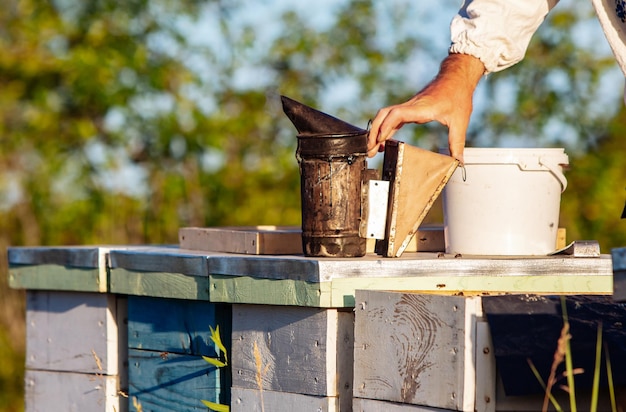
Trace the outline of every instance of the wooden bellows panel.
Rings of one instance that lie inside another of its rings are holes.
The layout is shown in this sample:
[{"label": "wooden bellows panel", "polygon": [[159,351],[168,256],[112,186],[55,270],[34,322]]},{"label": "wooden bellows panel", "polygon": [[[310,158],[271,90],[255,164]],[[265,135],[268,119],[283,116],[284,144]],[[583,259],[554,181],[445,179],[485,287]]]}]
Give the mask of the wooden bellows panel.
[{"label": "wooden bellows panel", "polygon": [[383,180],[390,181],[388,210],[386,231],[384,240],[377,242],[376,252],[387,257],[400,257],[435,201],[459,164],[458,160],[449,156],[414,147],[402,142],[391,140],[386,143],[383,165]]}]

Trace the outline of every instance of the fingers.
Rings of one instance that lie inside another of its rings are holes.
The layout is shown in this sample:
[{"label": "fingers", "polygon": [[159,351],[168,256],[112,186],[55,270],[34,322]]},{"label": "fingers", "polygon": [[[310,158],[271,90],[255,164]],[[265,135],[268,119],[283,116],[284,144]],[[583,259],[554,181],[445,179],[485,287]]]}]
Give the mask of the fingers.
[{"label": "fingers", "polygon": [[464,156],[463,158],[465,144],[466,140],[466,134],[468,123],[462,120],[457,123],[454,123],[449,126],[448,145],[449,145],[450,155],[459,161],[463,166],[464,162]]},{"label": "fingers", "polygon": [[371,157],[384,150],[385,142],[393,137],[396,132],[406,123],[404,116],[404,111],[407,109],[402,105],[396,105],[380,109],[376,116],[372,122],[368,138],[368,156]]},{"label": "fingers", "polygon": [[386,140],[381,134],[381,128],[383,123],[391,109],[390,107],[385,107],[387,108],[380,109],[371,124],[370,131],[369,131],[367,148],[368,152],[368,157],[372,157],[376,155],[376,153],[380,152],[384,150],[384,141]]}]

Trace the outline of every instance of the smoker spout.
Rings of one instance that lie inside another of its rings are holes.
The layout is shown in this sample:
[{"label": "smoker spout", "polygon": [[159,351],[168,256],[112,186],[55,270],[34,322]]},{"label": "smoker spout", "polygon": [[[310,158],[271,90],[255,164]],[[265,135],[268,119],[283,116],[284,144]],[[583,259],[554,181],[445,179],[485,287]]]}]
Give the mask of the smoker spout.
[{"label": "smoker spout", "polygon": [[313,136],[330,136],[328,135],[359,134],[366,133],[366,130],[359,128],[337,118],[317,110],[285,96],[281,96],[281,99],[284,112],[294,125],[300,135]]}]

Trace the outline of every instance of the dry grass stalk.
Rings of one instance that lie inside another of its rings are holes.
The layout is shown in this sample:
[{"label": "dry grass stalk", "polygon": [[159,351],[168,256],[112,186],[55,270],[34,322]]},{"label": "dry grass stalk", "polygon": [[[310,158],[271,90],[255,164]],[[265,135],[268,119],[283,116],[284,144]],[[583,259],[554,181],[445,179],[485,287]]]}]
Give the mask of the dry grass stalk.
[{"label": "dry grass stalk", "polygon": [[269,365],[267,365],[265,369],[263,369],[262,362],[262,358],[256,340],[254,343],[253,349],[255,361],[256,371],[256,377],[255,375],[257,385],[259,390],[260,401],[261,405],[261,411],[264,412],[263,386],[263,376],[266,372]]}]

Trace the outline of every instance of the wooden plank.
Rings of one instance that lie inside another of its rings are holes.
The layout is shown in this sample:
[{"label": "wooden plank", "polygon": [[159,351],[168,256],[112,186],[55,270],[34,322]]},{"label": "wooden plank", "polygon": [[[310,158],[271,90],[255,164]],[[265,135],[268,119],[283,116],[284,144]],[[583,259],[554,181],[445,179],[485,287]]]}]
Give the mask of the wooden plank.
[{"label": "wooden plank", "polygon": [[468,297],[424,295],[396,292],[356,291],[354,397],[383,400],[463,411],[474,411],[475,398],[474,375],[475,356],[474,333],[480,297]]},{"label": "wooden plank", "polygon": [[217,227],[205,228],[191,227],[179,229],[179,245],[183,249],[207,251],[262,255],[302,254],[301,228],[290,226],[253,226],[251,227]]},{"label": "wooden plank", "polygon": [[[410,238],[410,240],[403,253],[418,252],[445,252],[445,242],[443,225],[424,225],[419,228],[415,235]],[[375,249],[376,239],[368,239],[367,246],[367,253],[374,253]]]},{"label": "wooden plank", "polygon": [[396,403],[391,402],[368,399],[354,398],[352,411],[357,412],[445,412],[450,410],[416,405]]},{"label": "wooden plank", "polygon": [[8,249],[9,271],[9,278],[10,286],[17,289],[64,290],[106,292],[107,287],[106,257],[111,247],[71,246],[73,247],[16,247]]},{"label": "wooden plank", "polygon": [[261,279],[245,276],[210,275],[210,301],[214,302],[321,307],[354,307],[355,303],[354,296],[357,289],[369,290],[430,291],[453,293],[527,293],[550,294],[608,294],[612,289],[612,276],[608,275],[528,276],[491,275],[461,276],[450,275],[446,276],[433,275],[429,276],[397,277],[358,277],[338,278],[327,282],[313,283],[288,279]]},{"label": "wooden plank", "polygon": [[323,309],[296,307],[234,305],[232,341],[234,355],[232,362],[234,387],[258,390],[260,381],[263,390],[294,393],[317,396],[349,396],[352,379],[352,330],[351,312],[340,312],[335,309]]},{"label": "wooden plank", "polygon": [[148,272],[131,270],[120,268],[115,268],[110,270],[110,291],[114,293],[132,295],[195,300],[209,300],[209,281],[207,276],[192,276],[180,273],[164,272]]},{"label": "wooden plank", "polygon": [[110,255],[110,290],[114,293],[143,296],[196,300],[209,300],[208,268],[209,259],[213,254],[206,252],[183,250],[173,247],[153,247],[137,250],[112,251]]},{"label": "wooden plank", "polygon": [[65,247],[12,247],[8,248],[8,258],[9,264],[24,265],[43,265],[47,264],[52,265],[73,267],[86,268],[98,268],[102,263],[102,251],[108,251],[109,247],[93,247],[87,246],[83,247],[77,246],[69,246]]},{"label": "wooden plank", "polygon": [[128,411],[128,404],[127,399],[119,395],[118,376],[95,375],[72,372],[66,372],[35,370],[25,370],[25,412],[35,412],[55,410],[60,411],[121,412]]},{"label": "wooden plank", "polygon": [[611,251],[612,259],[612,266],[614,279],[613,298],[617,301],[626,301],[626,248],[616,248]]},{"label": "wooden plank", "polygon": [[475,346],[476,354],[476,405],[475,410],[483,412],[496,412],[496,362],[488,322],[482,320],[476,321],[476,342]]},{"label": "wooden plank", "polygon": [[162,247],[158,248],[148,248],[136,250],[113,250],[110,254],[110,265],[111,269],[125,269],[140,272],[169,273],[174,273],[197,277],[206,277],[208,274],[208,261],[210,254],[179,249],[174,247]]},{"label": "wooden plank", "polygon": [[230,351],[230,307],[199,301],[193,301],[133,296],[128,296],[128,348],[201,356],[216,357],[215,345],[210,339],[210,327],[215,329],[219,327],[221,336]]},{"label": "wooden plank", "polygon": [[[345,278],[379,278],[439,276],[470,277],[478,276],[509,277],[511,283],[515,283],[515,278],[523,276],[545,276],[562,277],[567,279],[571,276],[587,277],[593,280],[598,276],[612,277],[613,273],[610,255],[603,255],[597,258],[578,258],[566,256],[534,257],[463,256],[455,258],[451,255],[440,255],[436,253],[408,253],[397,259],[383,259],[372,255],[358,259],[320,259],[310,262],[317,264],[304,272],[289,272],[290,265],[284,263],[284,271],[275,271],[276,277],[285,278],[302,278],[305,274],[308,280],[321,282]],[[251,270],[246,271],[243,267],[248,258],[238,260],[241,270],[238,275],[257,275]],[[219,261],[222,257],[216,257],[210,262]],[[270,277],[272,273],[268,270],[264,276]],[[292,256],[287,262],[299,259]],[[268,261],[275,259],[266,257]]]},{"label": "wooden plank", "polygon": [[144,411],[164,412],[177,411],[206,411],[206,407],[200,401],[205,400],[215,402],[227,402],[230,394],[221,389],[220,372],[210,365],[202,357],[133,349],[129,349],[129,399],[133,399],[140,404]]},{"label": "wooden plank", "polygon": [[[320,282],[319,267],[321,260],[299,256],[282,256],[278,257],[272,256],[217,255],[210,257],[209,270],[209,274],[241,276],[250,276],[258,278],[279,279],[288,279],[301,280],[311,282]],[[349,258],[341,260],[344,262],[354,262],[360,259]],[[325,259],[328,260],[339,261],[339,259]]]},{"label": "wooden plank", "polygon": [[351,409],[344,409],[340,408],[337,397],[323,397],[274,391],[250,389],[233,387],[231,390],[232,398],[231,412],[238,412],[292,411],[305,412],[336,412]]},{"label": "wooden plank", "polygon": [[415,147],[395,140],[386,142],[382,178],[390,181],[389,202],[385,240],[380,242],[378,253],[388,257],[397,257],[401,256],[421,223],[459,163],[455,158]]},{"label": "wooden plank", "polygon": [[49,264],[33,265],[14,265],[9,266],[9,284],[12,289],[45,290],[73,291],[82,292],[102,292],[106,287],[106,279],[103,287],[101,282],[100,271],[96,268],[76,268]]},{"label": "wooden plank", "polygon": [[289,279],[261,279],[245,276],[209,275],[210,287],[210,302],[274,305],[286,305],[316,307],[331,307],[330,296],[330,282],[314,283]]},{"label": "wooden plank", "polygon": [[76,372],[111,375],[123,373],[124,354],[126,345],[125,334],[118,325],[125,316],[125,305],[119,303],[124,300],[113,295],[94,293],[30,291],[27,294],[26,319],[27,330],[26,351],[26,367],[30,369]]},{"label": "wooden plank", "polygon": [[498,276],[456,276],[449,276],[390,277],[378,277],[346,278],[333,280],[331,286],[330,307],[353,307],[355,303],[354,298],[356,290],[382,290],[415,291],[433,291],[453,293],[482,293],[489,294],[512,293],[555,294],[593,294],[604,295],[612,291],[612,277],[607,275],[594,276],[580,275],[558,276],[510,276],[506,275]]}]

